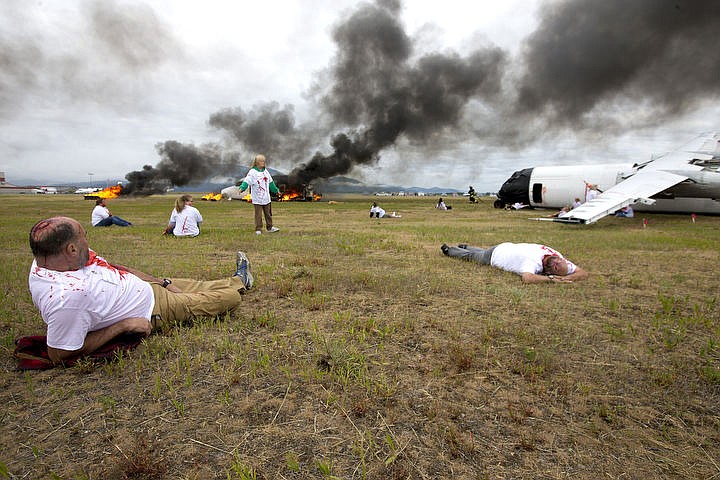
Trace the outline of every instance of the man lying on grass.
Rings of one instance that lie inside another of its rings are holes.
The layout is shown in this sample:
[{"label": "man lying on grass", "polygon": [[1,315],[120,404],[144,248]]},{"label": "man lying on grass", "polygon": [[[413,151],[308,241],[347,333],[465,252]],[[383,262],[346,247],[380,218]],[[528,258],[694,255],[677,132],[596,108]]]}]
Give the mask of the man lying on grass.
[{"label": "man lying on grass", "polygon": [[199,281],[184,279],[160,279],[130,268],[109,263],[89,248],[85,231],[80,223],[69,217],[54,217],[37,222],[31,229],[29,241],[34,257],[29,277],[29,285],[33,300],[47,326],[48,356],[55,364],[91,353],[122,333],[149,334],[153,328],[161,328],[192,319],[196,316],[212,316],[225,313],[241,304],[241,293],[253,286],[253,278],[249,270],[249,261],[243,252],[237,253],[235,274],[229,278],[212,281]]},{"label": "man lying on grass", "polygon": [[511,243],[507,242],[485,249],[461,244],[456,247],[443,244],[440,248],[445,255],[496,267],[520,275],[524,283],[556,282],[561,283],[568,283],[588,279],[589,273],[563,257],[559,252],[545,245],[524,243]]}]

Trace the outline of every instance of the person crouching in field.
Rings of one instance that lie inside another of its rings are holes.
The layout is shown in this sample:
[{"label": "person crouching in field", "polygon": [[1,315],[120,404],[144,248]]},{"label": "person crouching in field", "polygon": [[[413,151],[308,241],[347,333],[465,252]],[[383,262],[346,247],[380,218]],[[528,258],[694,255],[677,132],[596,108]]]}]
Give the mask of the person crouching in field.
[{"label": "person crouching in field", "polygon": [[176,199],[175,206],[170,217],[169,223],[163,234],[168,234],[176,236],[185,236],[194,237],[200,234],[200,228],[203,218],[198,209],[193,206],[193,195],[185,194]]},{"label": "person crouching in field", "polygon": [[588,279],[589,273],[568,260],[561,254],[550,247],[538,244],[506,242],[486,249],[460,244],[456,247],[443,244],[441,248],[444,255],[495,267],[520,275],[524,283],[538,283],[547,282],[568,283]]},{"label": "person crouching in field", "polygon": [[228,278],[211,281],[198,281],[187,279],[161,279],[131,268],[110,263],[89,248],[85,230],[80,223],[70,217],[54,217],[38,221],[30,230],[29,243],[34,257],[29,276],[29,287],[33,301],[47,326],[47,349],[50,360],[56,364],[92,353],[117,336],[126,333],[150,334],[153,329],[161,329],[190,320],[198,316],[212,316],[224,314],[240,305],[242,293],[251,288],[254,282],[249,261],[243,252],[237,252],[235,274]]},{"label": "person crouching in field", "polygon": [[279,231],[273,224],[271,201],[271,194],[278,194],[279,190],[266,167],[266,159],[264,155],[257,155],[254,159],[251,168],[245,178],[239,187],[239,194],[249,188],[254,209],[255,230],[257,235],[262,234],[263,220],[264,215],[267,230],[270,234]]}]

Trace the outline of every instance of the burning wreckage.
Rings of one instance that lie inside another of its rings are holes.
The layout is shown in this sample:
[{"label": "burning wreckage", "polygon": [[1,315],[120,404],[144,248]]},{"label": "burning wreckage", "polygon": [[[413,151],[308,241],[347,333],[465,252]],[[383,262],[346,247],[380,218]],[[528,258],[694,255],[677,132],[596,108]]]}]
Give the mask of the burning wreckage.
[{"label": "burning wreckage", "polygon": [[[315,194],[311,184],[298,185],[292,185],[288,183],[279,183],[278,187],[280,191],[276,201],[317,201],[322,198],[322,194]],[[209,193],[201,197],[202,200],[215,201],[219,201],[226,197],[228,200],[239,199],[251,201],[249,191],[242,196],[237,185],[224,188],[220,193]],[[122,185],[118,184],[93,193],[84,195],[85,200],[96,200],[99,198],[110,199],[117,198],[122,194],[124,194]]]},{"label": "burning wreckage", "polygon": [[84,199],[89,200],[97,200],[98,198],[111,199],[119,197],[123,193],[123,189],[122,185],[118,183],[119,184],[88,194],[84,194]]},{"label": "burning wreckage", "polygon": [[[296,184],[290,181],[288,175],[275,175],[275,182],[279,190],[277,201],[317,201],[321,199],[323,195],[315,193],[312,184]],[[244,194],[241,194],[238,185],[234,185],[222,189],[220,193],[211,193],[201,197],[203,200],[218,201],[224,198],[231,200],[237,199],[251,201],[250,193],[246,191]]]},{"label": "burning wreckage", "polygon": [[[277,197],[277,201],[317,201],[321,199],[322,195],[314,192],[312,184],[298,184],[291,182],[289,175],[276,175],[277,180],[276,183],[279,189],[279,193]],[[161,193],[168,191],[168,187],[163,183],[163,188],[151,188],[139,189],[131,182],[128,187],[124,187],[119,183],[110,187],[83,195],[86,200],[96,200],[99,198],[111,199],[130,195],[151,195],[157,193]],[[238,199],[251,201],[249,191],[241,196],[238,185],[235,185],[224,188],[220,193],[209,193],[201,197],[202,200],[213,201],[219,201],[225,198],[229,200]]]}]

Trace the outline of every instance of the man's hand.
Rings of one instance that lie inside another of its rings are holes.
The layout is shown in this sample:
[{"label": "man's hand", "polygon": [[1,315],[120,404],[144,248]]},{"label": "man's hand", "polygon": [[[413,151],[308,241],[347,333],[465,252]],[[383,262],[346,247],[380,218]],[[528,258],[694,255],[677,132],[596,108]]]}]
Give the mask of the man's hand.
[{"label": "man's hand", "polygon": [[522,281],[525,283],[546,283],[550,282],[555,283],[572,283],[575,281],[587,279],[587,273],[583,270],[581,274],[577,276],[574,274],[566,276],[550,275],[542,275],[526,272],[521,275]]},{"label": "man's hand", "polygon": [[141,333],[148,336],[151,332],[152,327],[151,322],[144,318],[128,318],[118,323],[126,322],[124,326],[125,330],[120,333]]},{"label": "man's hand", "polygon": [[562,278],[564,278],[571,281],[581,281],[586,280],[589,276],[589,272],[588,272],[580,267],[576,267],[576,268],[575,272],[564,277]]}]

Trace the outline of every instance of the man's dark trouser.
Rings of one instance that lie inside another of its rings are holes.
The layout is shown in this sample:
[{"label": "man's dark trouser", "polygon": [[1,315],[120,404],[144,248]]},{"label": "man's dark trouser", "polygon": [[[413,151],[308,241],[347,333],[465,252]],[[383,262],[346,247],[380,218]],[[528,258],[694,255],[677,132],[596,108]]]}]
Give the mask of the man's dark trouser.
[{"label": "man's dark trouser", "polygon": [[448,250],[448,256],[453,257],[460,258],[467,261],[474,261],[481,264],[490,265],[492,254],[496,246],[485,249],[471,246],[467,246],[466,248],[462,248],[454,246],[450,246]]},{"label": "man's dark trouser", "polygon": [[264,205],[254,204],[254,209],[255,231],[261,231],[263,226],[263,217],[264,215],[267,230],[271,229],[273,225],[272,217],[272,213],[271,203]]}]

